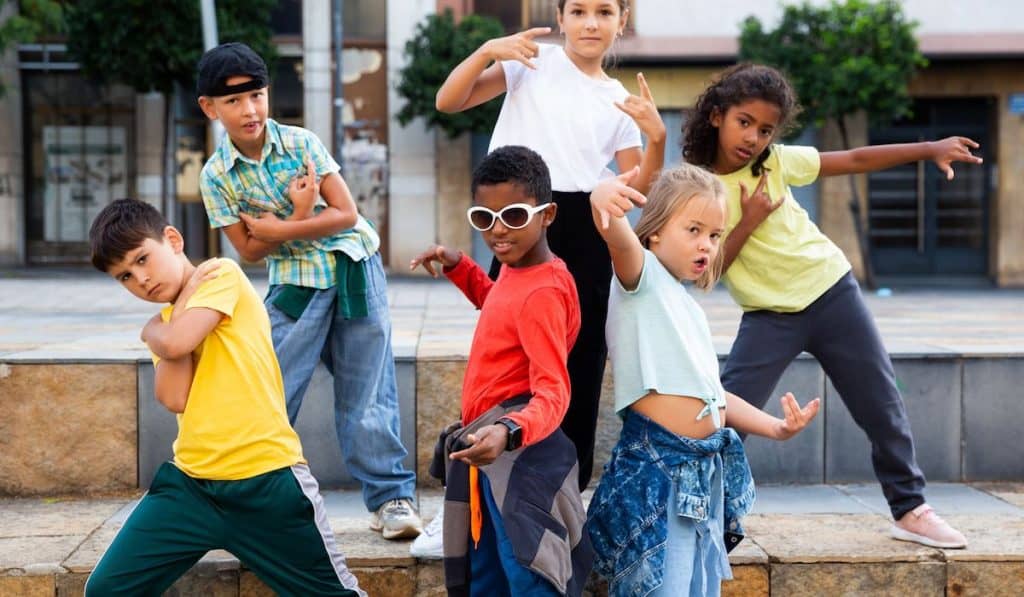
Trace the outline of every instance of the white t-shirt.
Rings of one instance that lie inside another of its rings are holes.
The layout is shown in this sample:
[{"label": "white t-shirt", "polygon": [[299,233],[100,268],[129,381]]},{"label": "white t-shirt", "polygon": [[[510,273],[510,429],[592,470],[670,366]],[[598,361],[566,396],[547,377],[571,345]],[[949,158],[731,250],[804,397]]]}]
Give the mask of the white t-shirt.
[{"label": "white t-shirt", "polygon": [[537,70],[532,70],[517,61],[502,61],[507,89],[502,108],[492,135],[489,150],[508,145],[522,145],[536,151],[544,160],[550,172],[553,191],[592,191],[600,179],[610,174],[606,168],[618,150],[641,146],[640,130],[633,120],[612,103],[621,102],[630,94],[619,81],[594,79],[583,73],[570,60],[561,46],[539,43],[539,56],[533,60]]}]

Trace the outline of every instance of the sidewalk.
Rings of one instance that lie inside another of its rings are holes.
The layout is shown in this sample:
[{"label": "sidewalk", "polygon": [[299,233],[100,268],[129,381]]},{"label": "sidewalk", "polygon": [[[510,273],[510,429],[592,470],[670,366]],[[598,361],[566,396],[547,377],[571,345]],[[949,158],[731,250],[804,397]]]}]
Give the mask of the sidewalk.
[{"label": "sidewalk", "polygon": [[[889,513],[877,485],[760,486],[754,512],[744,520],[748,537],[730,556],[736,580],[725,585],[725,595],[898,595],[902,596],[983,595],[1024,595],[1024,484],[991,485],[935,484],[928,487],[930,503],[968,536],[971,545],[965,550],[937,550],[888,538]],[[87,576],[135,504],[130,496],[87,499],[32,499],[0,500],[0,595],[80,595]],[[348,562],[370,595],[392,597],[444,595],[441,567],[437,561],[418,561],[408,555],[408,542],[389,542],[367,529],[368,518],[357,491],[325,491],[324,495],[330,521]],[[211,552],[167,593],[171,595],[267,596],[271,592],[227,552]],[[426,521],[441,507],[441,495],[435,490],[420,492],[421,507]]]},{"label": "sidewalk", "polygon": [[[88,270],[0,270],[0,358],[16,360],[89,359],[94,360],[145,359],[149,357],[138,338],[138,332],[157,307],[134,298],[107,277]],[[934,354],[951,356],[1024,355],[1024,289],[914,289],[895,291],[891,297],[879,297],[867,292],[864,296],[877,321],[887,348],[895,356]],[[396,357],[447,358],[467,355],[478,314],[448,281],[395,275],[388,280]],[[741,312],[721,286],[709,294],[693,293],[707,313],[716,349],[725,356],[736,334]],[[264,293],[268,283],[262,270],[248,271],[257,291]]]}]

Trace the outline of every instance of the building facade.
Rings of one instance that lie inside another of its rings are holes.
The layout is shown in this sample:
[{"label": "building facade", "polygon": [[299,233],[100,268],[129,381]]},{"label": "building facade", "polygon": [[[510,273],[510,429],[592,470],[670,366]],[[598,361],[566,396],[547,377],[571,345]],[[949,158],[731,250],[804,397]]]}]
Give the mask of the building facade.
[{"label": "building facade", "polygon": [[[1024,5],[1008,0],[969,4],[955,1],[903,0],[904,13],[918,23],[919,46],[930,63],[912,81],[909,89],[914,100],[914,116],[883,127],[869,127],[863,117],[848,123],[852,144],[905,142],[961,135],[980,141],[984,167],[959,166],[955,180],[947,183],[932,164],[916,164],[855,179],[865,206],[860,210],[869,234],[870,251],[861,252],[849,206],[849,182],[843,177],[822,180],[795,194],[822,229],[846,252],[859,276],[865,271],[862,255],[867,254],[879,280],[943,282],[1024,286],[1024,189],[1024,159],[1016,149],[1024,142]],[[629,31],[614,47],[612,74],[635,92],[635,73],[643,70],[669,130],[666,164],[678,163],[680,134],[687,112],[713,75],[737,60],[739,24],[751,13],[771,28],[783,13],[779,4],[725,0],[715,3],[713,10],[703,3],[674,0],[632,0]],[[458,16],[472,12],[498,17],[509,32],[554,23],[555,0],[437,0],[436,10],[451,8]],[[472,153],[469,141],[438,141],[444,164],[437,167],[438,206],[451,201],[453,188],[467,195],[465,179],[452,162]],[[805,130],[798,141],[826,150],[842,148],[836,126],[828,125],[821,130]],[[439,217],[438,238],[461,247],[472,243],[458,227],[453,208],[451,225]]]},{"label": "building facade", "polygon": [[[857,178],[871,251],[861,252],[849,207],[849,181],[829,178],[798,192],[798,198],[822,229],[841,246],[861,275],[865,253],[879,277],[1024,286],[1024,154],[1015,150],[1024,143],[1024,6],[1012,0],[967,4],[953,0],[903,0],[904,13],[918,22],[919,45],[930,63],[911,82],[915,116],[883,127],[869,127],[863,117],[850,123],[853,144],[913,141],[959,134],[979,140],[984,167],[961,166],[953,183],[942,181],[936,167],[924,163]],[[396,92],[405,44],[426,16],[449,8],[458,16],[474,13],[497,17],[509,32],[555,23],[556,0],[344,0],[342,94],[335,98],[331,1],[282,0],[271,24],[280,58],[272,75],[272,117],[314,130],[332,150],[337,147],[346,178],[361,209],[382,230],[384,257],[391,270],[405,272],[410,259],[430,243],[442,241],[485,258],[486,254],[465,221],[471,168],[487,148],[486,135],[451,140],[416,121],[401,127],[395,117],[403,102]],[[207,254],[230,253],[230,247],[207,227],[197,190],[196,175],[211,147],[206,125],[188,89],[174,96],[167,197],[163,190],[164,97],[114,87],[98,88],[82,77],[59,43],[23,46],[0,57],[0,73],[9,90],[0,101],[0,257],[0,265],[31,265],[85,261],[84,236],[93,213],[113,197],[133,195],[159,206],[186,234],[190,247],[202,246]],[[770,28],[779,20],[781,5],[721,0],[714,5],[676,0],[632,0],[628,34],[616,43],[611,73],[635,90],[635,72],[644,71],[669,130],[667,165],[680,161],[679,135],[688,109],[714,73],[736,61],[739,23],[752,13]],[[804,132],[800,140],[825,150],[841,148],[834,125]],[[336,144],[333,125],[336,101],[342,106],[343,140]],[[11,12],[15,3],[3,3],[1,10]]]}]

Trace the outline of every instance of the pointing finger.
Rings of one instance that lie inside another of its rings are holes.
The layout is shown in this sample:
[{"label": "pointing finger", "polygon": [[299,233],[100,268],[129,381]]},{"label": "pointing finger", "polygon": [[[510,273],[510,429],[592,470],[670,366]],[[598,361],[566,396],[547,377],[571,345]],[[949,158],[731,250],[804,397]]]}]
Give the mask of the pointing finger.
[{"label": "pointing finger", "polygon": [[976,149],[980,147],[980,144],[969,138],[964,137],[960,137],[959,140],[963,143],[971,147]]},{"label": "pointing finger", "polygon": [[652,102],[653,102],[653,98],[649,87],[646,81],[644,74],[641,72],[637,74],[637,78],[638,84],[640,88],[641,93],[641,97]]},{"label": "pointing finger", "polygon": [[760,179],[758,184],[755,189],[753,194],[756,195],[762,192],[767,180],[767,176],[763,173]]},{"label": "pointing finger", "polygon": [[525,31],[522,31],[520,35],[528,39],[532,39],[538,36],[546,35],[551,32],[551,27],[536,27]]}]

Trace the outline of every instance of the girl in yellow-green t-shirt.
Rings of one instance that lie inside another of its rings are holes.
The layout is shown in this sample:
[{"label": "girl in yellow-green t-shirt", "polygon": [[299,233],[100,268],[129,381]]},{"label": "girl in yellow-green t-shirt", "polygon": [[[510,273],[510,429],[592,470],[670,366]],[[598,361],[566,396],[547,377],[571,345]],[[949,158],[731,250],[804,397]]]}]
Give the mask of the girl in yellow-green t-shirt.
[{"label": "girl in yellow-green t-shirt", "polygon": [[870,172],[921,160],[931,160],[952,179],[952,162],[980,163],[982,159],[970,154],[979,144],[960,136],[937,141],[862,147],[847,151],[819,152],[814,148],[773,144],[799,110],[797,98],[787,79],[772,67],[742,63],[723,72],[698,98],[695,113],[684,129],[683,154],[685,161],[712,169],[726,186],[729,208],[724,247],[725,284],[745,313],[721,378],[725,389],[762,408],[789,363],[804,350],[817,358],[859,426],[865,430],[872,445],[872,462],[895,521],[891,531],[894,538],[945,548],[965,548],[966,538],[931,511],[923,495],[925,480],[916,461],[911,430],[891,362],[842,251],[820,231],[794,199],[788,187],[809,184],[818,177]]}]

